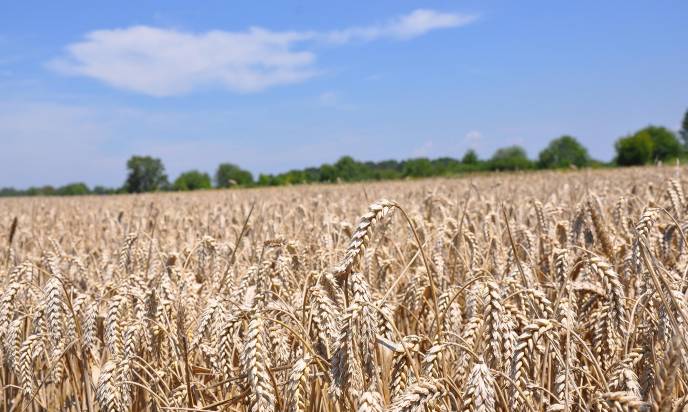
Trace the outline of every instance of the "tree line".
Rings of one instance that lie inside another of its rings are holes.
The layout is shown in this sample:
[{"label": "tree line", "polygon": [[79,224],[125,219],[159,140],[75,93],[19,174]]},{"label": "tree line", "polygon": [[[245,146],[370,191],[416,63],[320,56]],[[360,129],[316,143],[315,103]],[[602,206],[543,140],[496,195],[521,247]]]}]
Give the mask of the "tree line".
[{"label": "tree line", "polygon": [[232,163],[221,163],[212,177],[204,172],[193,170],[182,173],[173,181],[169,181],[161,159],[148,156],[132,156],[127,163],[127,179],[120,188],[97,186],[91,189],[85,183],[72,183],[56,188],[51,186],[31,187],[25,190],[10,188],[0,188],[0,196],[39,195],[74,195],[153,192],[158,191],[184,191],[217,188],[275,186],[310,183],[350,182],[459,175],[472,172],[626,166],[641,165],[676,160],[688,160],[688,111],[686,111],[678,136],[665,127],[649,126],[629,135],[619,138],[614,145],[616,154],[613,160],[607,163],[592,159],[587,150],[575,137],[565,135],[553,140],[539,154],[536,160],[530,160],[521,146],[511,146],[498,149],[489,159],[480,159],[474,150],[468,150],[461,158],[443,157],[432,159],[422,157],[399,161],[393,160],[360,162],[349,156],[343,156],[335,163],[301,169],[296,169],[278,174],[261,174],[256,178],[248,171]]}]

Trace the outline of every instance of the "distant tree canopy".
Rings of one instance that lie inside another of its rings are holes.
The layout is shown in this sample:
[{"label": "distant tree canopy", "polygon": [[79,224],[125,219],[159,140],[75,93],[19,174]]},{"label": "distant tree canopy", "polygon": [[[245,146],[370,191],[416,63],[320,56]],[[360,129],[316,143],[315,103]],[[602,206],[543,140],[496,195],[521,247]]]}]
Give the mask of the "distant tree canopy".
[{"label": "distant tree canopy", "polygon": [[481,160],[474,149],[467,150],[460,160],[449,155],[433,159],[422,157],[403,160],[359,161],[349,156],[343,156],[334,163],[300,169],[294,169],[278,174],[260,174],[255,181],[251,172],[231,163],[223,163],[218,166],[212,179],[208,174],[194,170],[181,173],[170,186],[162,160],[149,156],[132,156],[127,162],[127,178],[122,188],[118,189],[96,186],[91,191],[85,183],[72,183],[56,188],[49,185],[20,190],[10,187],[0,188],[0,196],[32,196],[106,194],[127,192],[136,193],[164,190],[194,190],[211,188],[213,181],[218,188],[232,187],[273,186],[298,184],[352,182],[457,175],[474,172],[494,170],[516,170],[564,168],[574,165],[578,167],[591,167],[640,165],[677,158],[685,163],[688,158],[688,110],[686,110],[677,136],[665,127],[648,126],[630,135],[619,138],[615,143],[616,156],[611,164],[591,159],[587,150],[575,137],[564,135],[552,140],[539,154],[536,162],[529,159],[524,148],[519,146],[500,147],[489,160]]},{"label": "distant tree canopy", "polygon": [[156,191],[165,189],[169,185],[163,164],[160,159],[147,156],[133,156],[127,161],[128,176],[124,188],[128,193],[138,193]]},{"label": "distant tree canopy", "polygon": [[464,165],[459,160],[449,157],[441,157],[433,160],[429,160],[431,168],[431,176],[440,176],[453,175],[468,171],[473,168],[474,164]]},{"label": "distant tree canopy", "polygon": [[342,156],[333,166],[336,177],[344,181],[360,181],[365,180],[368,175],[369,170],[363,163],[355,161],[351,156]]},{"label": "distant tree canopy", "polygon": [[671,131],[663,127],[649,126],[632,135],[621,138],[615,143],[616,156],[615,160],[618,165],[626,166],[647,164],[656,161],[664,161],[681,156],[683,150],[680,143]]},{"label": "distant tree canopy", "polygon": [[12,187],[2,187],[4,188],[0,188],[0,197],[20,196],[25,193],[24,192],[24,191],[16,189]]},{"label": "distant tree canopy", "polygon": [[90,193],[88,186],[84,183],[78,182],[80,183],[74,183],[65,185],[57,189],[57,195],[65,195],[67,196],[72,195],[85,195]]},{"label": "distant tree canopy", "polygon": [[203,173],[196,170],[185,172],[179,175],[175,181],[173,185],[174,190],[182,191],[186,191],[204,189],[210,189],[212,186],[210,177],[207,173]]},{"label": "distant tree canopy", "polygon": [[117,193],[117,190],[115,189],[105,187],[105,186],[98,185],[93,188],[92,193],[95,194],[99,195],[112,194]]},{"label": "distant tree canopy", "polygon": [[242,169],[238,166],[230,163],[224,163],[219,165],[215,174],[215,182],[217,187],[224,188],[236,185],[245,186],[253,184],[253,177],[251,172]]},{"label": "distant tree canopy", "polygon": [[639,165],[645,164],[650,162],[652,158],[653,147],[653,143],[651,139],[648,135],[633,135],[621,138],[615,143],[616,157],[615,159],[617,164],[622,166]]},{"label": "distant tree canopy", "polygon": [[490,168],[493,170],[522,170],[532,168],[532,163],[528,158],[525,149],[519,146],[511,146],[499,149],[495,152],[490,160]]},{"label": "distant tree canopy", "polygon": [[559,138],[552,140],[546,148],[540,152],[539,157],[538,166],[542,168],[564,168],[573,165],[578,167],[582,167],[588,165],[590,160],[587,149],[583,146],[573,137],[566,135]]},{"label": "distant tree canopy", "polygon": [[26,194],[32,196],[49,196],[56,195],[57,193],[54,187],[50,185],[44,185],[46,186],[36,187],[30,187],[26,190]]},{"label": "distant tree canopy", "polygon": [[417,158],[405,161],[402,169],[402,173],[404,177],[427,177],[435,175],[432,162],[426,158]]},{"label": "distant tree canopy", "polygon": [[679,132],[684,145],[684,147],[688,148],[688,108],[685,113],[683,118],[680,132]]},{"label": "distant tree canopy", "polygon": [[464,155],[461,161],[461,163],[468,165],[473,165],[478,163],[479,159],[475,150],[471,149],[469,149]]},{"label": "distant tree canopy", "polygon": [[663,127],[648,126],[637,133],[648,134],[653,142],[653,160],[666,160],[678,158],[682,153],[682,146],[673,132],[668,129]]}]

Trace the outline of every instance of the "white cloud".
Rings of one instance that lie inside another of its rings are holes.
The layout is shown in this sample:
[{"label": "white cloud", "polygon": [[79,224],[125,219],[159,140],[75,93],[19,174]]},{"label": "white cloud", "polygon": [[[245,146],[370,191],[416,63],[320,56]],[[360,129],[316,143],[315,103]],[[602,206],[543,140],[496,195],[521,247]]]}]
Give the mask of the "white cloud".
[{"label": "white cloud", "polygon": [[302,50],[308,41],[341,44],[357,40],[369,41],[384,38],[404,40],[419,36],[436,29],[455,27],[470,23],[476,17],[458,14],[437,12],[432,10],[415,10],[409,14],[397,18],[385,24],[319,33],[307,31],[299,32],[277,32],[255,27],[243,32],[213,31],[202,33],[192,33],[171,29],[142,26],[108,30],[98,30],[86,34],[84,40],[66,46],[66,55],[50,62],[49,66],[63,74],[91,77],[114,87],[154,96],[167,96],[184,94],[200,88],[221,87],[230,91],[244,93],[260,91],[270,87],[302,82],[320,73],[315,67],[316,55],[312,50]]},{"label": "white cloud", "polygon": [[230,90],[240,92],[253,92],[272,86],[300,82],[316,74],[312,67],[315,57],[312,52],[292,50],[294,44],[310,36],[306,33],[274,32],[256,28],[240,33],[213,31],[201,34],[195,34],[144,26],[136,26],[124,29],[94,31],[88,34],[85,40],[66,47],[69,57],[54,61],[51,65],[62,73],[81,75],[98,79],[112,86],[155,96],[164,96],[182,94],[198,87],[220,85]]},{"label": "white cloud", "polygon": [[473,149],[477,149],[480,144],[483,140],[483,136],[482,135],[479,131],[473,130],[467,133],[464,138],[463,141],[469,148]]},{"label": "white cloud", "polygon": [[363,27],[355,27],[342,30],[331,31],[324,36],[325,40],[334,43],[345,43],[358,40],[363,41],[370,41],[382,38],[387,38],[401,40],[409,39],[423,35],[433,30],[440,29],[457,27],[465,25],[475,21],[476,16],[453,13],[445,13],[432,10],[422,9],[418,9],[408,14],[394,19],[385,24]]}]

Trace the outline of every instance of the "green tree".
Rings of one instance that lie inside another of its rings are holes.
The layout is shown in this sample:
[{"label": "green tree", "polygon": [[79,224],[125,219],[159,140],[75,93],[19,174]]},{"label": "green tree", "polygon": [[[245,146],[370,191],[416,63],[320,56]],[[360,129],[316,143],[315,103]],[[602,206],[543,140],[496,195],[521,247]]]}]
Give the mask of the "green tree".
[{"label": "green tree", "polygon": [[684,147],[688,148],[688,110],[686,110],[682,123],[682,126],[680,132],[681,139],[683,140]]},{"label": "green tree", "polygon": [[648,134],[637,134],[621,138],[615,143],[616,156],[615,160],[617,164],[623,166],[640,165],[648,163],[652,160],[652,156],[654,148],[654,143]]},{"label": "green tree", "polygon": [[184,191],[204,189],[211,189],[211,181],[210,177],[207,173],[203,173],[196,170],[191,171],[185,172],[179,175],[175,181],[173,185],[174,190]]},{"label": "green tree", "polygon": [[402,172],[403,176],[408,177],[428,177],[433,175],[433,166],[430,160],[426,158],[418,158],[414,159],[410,159],[404,162],[403,161]]},{"label": "green tree", "polygon": [[337,172],[336,168],[332,165],[328,164],[323,164],[320,168],[320,182],[329,182],[334,183],[337,179]]},{"label": "green tree", "polygon": [[11,196],[19,196],[23,194],[24,194],[24,192],[20,190],[16,189],[12,187],[2,187],[4,188],[0,188],[0,197]]},{"label": "green tree", "polygon": [[215,179],[216,187],[224,188],[236,185],[245,186],[253,184],[253,176],[250,171],[245,170],[234,164],[228,163],[224,163],[219,165],[215,174]]},{"label": "green tree", "polygon": [[509,146],[511,147],[501,148],[495,152],[490,160],[490,168],[494,170],[513,170],[528,169],[532,167],[532,163],[528,158],[525,149],[519,146]]},{"label": "green tree", "polygon": [[461,170],[462,165],[459,160],[449,157],[441,157],[431,161],[432,167],[432,175],[449,175],[457,173]]},{"label": "green tree", "polygon": [[85,195],[90,193],[88,186],[84,183],[78,182],[80,183],[74,183],[65,185],[57,189],[57,194],[66,196],[77,195]]},{"label": "green tree", "polygon": [[31,196],[48,196],[55,195],[56,191],[54,187],[50,185],[44,185],[46,186],[38,187],[30,187],[25,191],[26,195]]},{"label": "green tree", "polygon": [[306,182],[319,182],[321,178],[320,168],[314,167],[309,167],[304,170],[304,173]]},{"label": "green tree", "polygon": [[369,168],[349,156],[342,156],[334,165],[337,179],[338,178],[345,181],[359,181],[368,179],[372,174]]},{"label": "green tree", "polygon": [[653,156],[653,160],[663,160],[674,159],[678,157],[682,154],[682,148],[680,143],[672,131],[664,127],[648,126],[637,133],[648,134],[652,140],[654,145]]},{"label": "green tree", "polygon": [[538,165],[542,168],[562,168],[574,165],[578,167],[582,167],[588,165],[590,160],[587,149],[578,142],[574,137],[568,136],[562,136],[562,137],[552,140],[546,148],[540,152]]},{"label": "green tree", "polygon": [[373,178],[377,180],[385,180],[400,179],[402,171],[402,167],[401,163],[395,160],[384,160],[377,162],[371,162],[372,164],[371,169],[373,174]]},{"label": "green tree", "polygon": [[282,184],[300,184],[306,182],[307,177],[304,171],[294,169],[296,170],[291,170],[287,172],[280,175],[280,177],[282,180]]},{"label": "green tree", "polygon": [[124,189],[130,193],[137,193],[155,191],[167,188],[168,182],[163,164],[160,159],[147,156],[132,156],[127,163],[128,175]]},{"label": "green tree", "polygon": [[471,149],[469,149],[464,155],[461,161],[463,164],[468,165],[474,165],[478,163],[479,159],[475,150]]},{"label": "green tree", "polygon": [[92,193],[95,194],[100,195],[117,193],[116,192],[118,191],[116,189],[108,188],[104,186],[100,185],[97,185],[93,188]]},{"label": "green tree", "polygon": [[637,165],[650,163],[654,161],[664,161],[681,156],[682,152],[681,144],[673,133],[665,127],[649,126],[640,130],[631,136],[619,139],[615,146],[617,152],[617,156],[616,160],[618,165]]},{"label": "green tree", "polygon": [[257,185],[262,186],[268,186],[272,185],[273,180],[273,176],[268,174],[259,174],[257,182]]}]

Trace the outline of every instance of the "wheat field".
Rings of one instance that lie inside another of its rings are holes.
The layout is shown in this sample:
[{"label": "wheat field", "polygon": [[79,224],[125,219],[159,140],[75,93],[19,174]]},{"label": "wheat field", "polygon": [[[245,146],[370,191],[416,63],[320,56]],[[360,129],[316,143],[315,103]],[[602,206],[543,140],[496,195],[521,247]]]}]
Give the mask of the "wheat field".
[{"label": "wheat field", "polygon": [[618,170],[503,174],[420,181],[77,198],[20,198],[0,200],[0,323],[3,411],[201,411],[557,411],[688,410],[687,338],[688,204],[684,195],[685,171],[667,166]]}]

